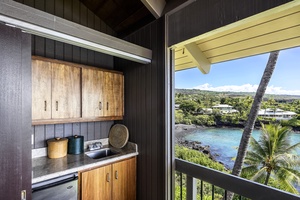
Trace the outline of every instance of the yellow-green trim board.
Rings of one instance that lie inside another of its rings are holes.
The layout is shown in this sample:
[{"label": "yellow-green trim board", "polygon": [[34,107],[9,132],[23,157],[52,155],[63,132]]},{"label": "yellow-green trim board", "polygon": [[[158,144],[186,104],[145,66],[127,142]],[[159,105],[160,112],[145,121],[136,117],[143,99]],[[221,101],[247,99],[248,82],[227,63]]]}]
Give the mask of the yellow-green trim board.
[{"label": "yellow-green trim board", "polygon": [[[208,73],[211,64],[260,54],[278,50],[300,46],[300,1],[296,0],[250,17],[228,25],[190,39],[177,44],[171,47],[175,52],[175,70],[177,71],[197,67],[204,73]],[[199,49],[192,48],[194,53],[192,53],[188,50],[191,45]]]}]

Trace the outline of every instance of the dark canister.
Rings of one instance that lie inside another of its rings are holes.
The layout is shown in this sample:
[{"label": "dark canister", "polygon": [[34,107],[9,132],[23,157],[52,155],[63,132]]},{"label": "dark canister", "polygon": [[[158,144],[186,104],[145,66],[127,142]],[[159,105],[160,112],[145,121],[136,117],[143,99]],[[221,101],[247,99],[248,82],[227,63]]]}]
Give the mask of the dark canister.
[{"label": "dark canister", "polygon": [[76,136],[72,136],[68,137],[68,154],[80,154],[84,152],[84,136],[80,136],[74,135]]}]

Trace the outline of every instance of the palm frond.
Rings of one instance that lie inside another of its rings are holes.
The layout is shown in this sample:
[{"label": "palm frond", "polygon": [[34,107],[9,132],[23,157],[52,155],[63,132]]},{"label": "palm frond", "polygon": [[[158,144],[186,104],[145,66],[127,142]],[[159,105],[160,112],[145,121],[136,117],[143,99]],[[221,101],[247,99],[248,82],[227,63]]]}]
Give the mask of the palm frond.
[{"label": "palm frond", "polygon": [[261,178],[261,177],[266,175],[266,167],[262,167],[264,168],[259,169],[252,177],[250,180],[255,181],[259,181],[257,180]]},{"label": "palm frond", "polygon": [[300,142],[295,144],[291,146],[289,146],[286,150],[286,152],[290,152],[296,150],[298,148],[300,148]]},{"label": "palm frond", "polygon": [[249,179],[255,175],[259,168],[257,167],[259,166],[254,165],[250,165],[245,167],[242,169],[241,175],[242,174],[241,176],[244,178],[245,178]]},{"label": "palm frond", "polygon": [[254,152],[248,151],[246,155],[244,163],[245,162],[247,164],[256,164],[258,165],[262,163],[264,159],[265,158],[260,155]]},{"label": "palm frond", "polygon": [[251,136],[250,143],[250,147],[253,153],[254,152],[255,152],[259,155],[263,157],[267,156],[266,155],[266,152],[265,151],[258,141],[254,140],[256,139]]}]

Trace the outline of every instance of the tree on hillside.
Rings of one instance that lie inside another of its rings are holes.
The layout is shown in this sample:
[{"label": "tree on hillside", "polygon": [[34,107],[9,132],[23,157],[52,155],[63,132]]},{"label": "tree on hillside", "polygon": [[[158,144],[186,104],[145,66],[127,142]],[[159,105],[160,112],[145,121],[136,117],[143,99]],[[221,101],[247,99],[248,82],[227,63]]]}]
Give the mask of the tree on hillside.
[{"label": "tree on hillside", "polygon": [[290,135],[291,137],[290,129],[286,127],[282,127],[278,124],[272,124],[266,125],[262,124],[262,132],[258,141],[251,137],[250,148],[247,152],[245,160],[245,164],[248,165],[242,169],[242,174],[244,174],[246,178],[268,185],[270,178],[273,178],[280,186],[284,190],[295,194],[299,194],[297,190],[294,186],[295,183],[299,185],[300,181],[300,174],[297,169],[300,165],[300,156],[295,152],[296,148],[300,148],[300,143],[295,144],[291,146]]},{"label": "tree on hillside", "polygon": [[[256,93],[255,96],[249,115],[244,129],[238,150],[237,156],[234,165],[232,172],[232,175],[240,176],[242,168],[246,154],[248,146],[258,113],[264,95],[269,82],[271,78],[276,65],[277,60],[279,52],[280,51],[273,51],[275,52],[271,52],[264,72]],[[227,195],[227,200],[231,200],[233,196],[233,192],[228,192]]]}]

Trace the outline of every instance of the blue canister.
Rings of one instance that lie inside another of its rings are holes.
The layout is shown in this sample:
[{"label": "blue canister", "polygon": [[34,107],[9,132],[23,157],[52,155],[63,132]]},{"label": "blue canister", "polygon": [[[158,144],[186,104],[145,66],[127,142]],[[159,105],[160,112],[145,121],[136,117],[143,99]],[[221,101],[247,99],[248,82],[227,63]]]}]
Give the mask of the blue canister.
[{"label": "blue canister", "polygon": [[68,154],[80,154],[84,152],[84,136],[80,136],[74,135],[76,136],[72,136],[68,137]]}]

